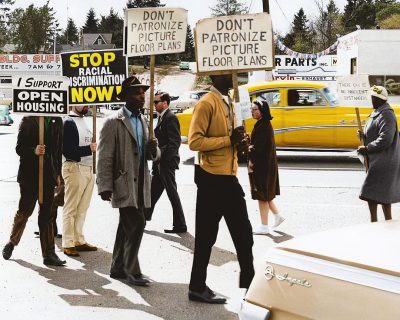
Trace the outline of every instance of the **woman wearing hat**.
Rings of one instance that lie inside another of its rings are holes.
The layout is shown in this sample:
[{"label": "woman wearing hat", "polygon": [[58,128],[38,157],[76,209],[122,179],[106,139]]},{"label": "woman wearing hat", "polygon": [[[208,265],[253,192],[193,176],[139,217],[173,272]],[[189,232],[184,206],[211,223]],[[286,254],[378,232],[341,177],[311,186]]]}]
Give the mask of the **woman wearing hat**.
[{"label": "woman wearing hat", "polygon": [[385,219],[390,221],[391,217],[391,204],[400,202],[400,143],[396,117],[394,111],[387,102],[388,96],[387,90],[381,86],[373,86],[370,91],[374,111],[369,115],[369,119],[365,125],[364,134],[359,130],[357,135],[360,139],[364,137],[365,145],[359,146],[358,150],[361,154],[368,155],[368,168],[366,177],[361,189],[360,198],[368,202],[371,218],[371,222],[377,222],[377,206],[381,203]]},{"label": "woman wearing hat", "polygon": [[268,103],[265,101],[259,101],[255,100],[252,105],[252,117],[257,120],[251,135],[251,143],[249,155],[249,174],[251,189],[252,199],[257,200],[259,205],[261,224],[254,229],[254,234],[269,234],[268,219],[268,215],[270,209],[275,217],[273,228],[278,227],[284,220],[273,200],[275,196],[280,194],[278,168],[274,135],[273,129],[270,120],[272,120]]}]

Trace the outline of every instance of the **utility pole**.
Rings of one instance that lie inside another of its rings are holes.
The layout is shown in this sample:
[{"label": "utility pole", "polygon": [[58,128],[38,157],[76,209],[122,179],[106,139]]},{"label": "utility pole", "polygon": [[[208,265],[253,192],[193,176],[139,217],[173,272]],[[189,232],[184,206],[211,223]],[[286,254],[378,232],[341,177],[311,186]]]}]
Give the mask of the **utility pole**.
[{"label": "utility pole", "polygon": [[269,7],[269,0],[263,0],[263,12],[269,13],[270,12]]},{"label": "utility pole", "polygon": [[[269,0],[262,0],[263,2],[263,12],[268,13],[270,13],[269,2]],[[265,71],[265,80],[273,80],[272,73],[272,71]]]}]

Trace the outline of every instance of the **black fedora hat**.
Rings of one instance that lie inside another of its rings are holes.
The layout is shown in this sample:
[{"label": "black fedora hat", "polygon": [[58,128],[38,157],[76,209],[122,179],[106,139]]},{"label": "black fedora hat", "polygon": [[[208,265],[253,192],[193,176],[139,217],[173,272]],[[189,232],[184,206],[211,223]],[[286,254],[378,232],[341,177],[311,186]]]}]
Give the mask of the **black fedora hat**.
[{"label": "black fedora hat", "polygon": [[141,87],[146,91],[148,90],[150,86],[145,84],[142,84],[139,79],[135,76],[131,76],[127,78],[122,82],[121,89],[120,93],[117,94],[117,98],[119,99],[123,99],[129,88]]}]

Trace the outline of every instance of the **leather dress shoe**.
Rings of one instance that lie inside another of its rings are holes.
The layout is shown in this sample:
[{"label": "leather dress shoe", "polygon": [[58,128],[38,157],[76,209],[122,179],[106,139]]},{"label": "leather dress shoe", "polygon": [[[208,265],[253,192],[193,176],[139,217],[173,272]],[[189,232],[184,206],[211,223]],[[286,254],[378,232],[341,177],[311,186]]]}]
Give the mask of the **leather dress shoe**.
[{"label": "leather dress shoe", "polygon": [[4,259],[7,260],[10,258],[14,249],[14,247],[13,243],[9,242],[4,246],[2,253]]},{"label": "leather dress shoe", "polygon": [[110,277],[114,279],[127,279],[127,274],[123,271],[111,271],[110,273]]},{"label": "leather dress shoe", "polygon": [[87,243],[84,244],[76,246],[75,247],[77,251],[97,251],[97,247],[89,244]]},{"label": "leather dress shoe", "polygon": [[46,265],[58,266],[62,266],[66,264],[66,261],[64,260],[59,259],[59,257],[54,253],[49,256],[43,258],[43,263]]},{"label": "leather dress shoe", "polygon": [[212,304],[224,304],[226,303],[226,299],[221,297],[216,296],[216,295],[210,288],[206,287],[206,289],[201,293],[195,291],[189,290],[188,296],[190,301],[195,301]]},{"label": "leather dress shoe", "polygon": [[174,227],[171,229],[164,229],[164,233],[186,233],[187,231],[187,227],[185,226],[183,227]]},{"label": "leather dress shoe", "polygon": [[80,255],[78,251],[77,251],[75,247],[71,247],[67,248],[64,248],[63,250],[64,254],[68,256],[79,257]]},{"label": "leather dress shoe", "polygon": [[142,276],[144,275],[140,274],[138,275],[127,275],[127,279],[130,284],[137,286],[147,286],[150,282],[150,280]]}]

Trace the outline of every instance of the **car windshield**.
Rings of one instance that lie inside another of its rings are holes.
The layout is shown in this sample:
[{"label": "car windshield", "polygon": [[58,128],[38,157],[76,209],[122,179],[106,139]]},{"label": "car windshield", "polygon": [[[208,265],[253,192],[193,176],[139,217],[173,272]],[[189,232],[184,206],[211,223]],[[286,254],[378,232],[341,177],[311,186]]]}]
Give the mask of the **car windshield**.
[{"label": "car windshield", "polygon": [[327,87],[322,89],[326,97],[331,105],[337,105],[337,98],[335,92],[332,91]]}]

